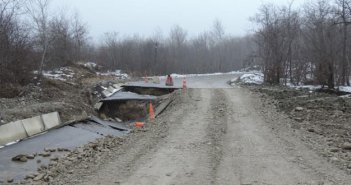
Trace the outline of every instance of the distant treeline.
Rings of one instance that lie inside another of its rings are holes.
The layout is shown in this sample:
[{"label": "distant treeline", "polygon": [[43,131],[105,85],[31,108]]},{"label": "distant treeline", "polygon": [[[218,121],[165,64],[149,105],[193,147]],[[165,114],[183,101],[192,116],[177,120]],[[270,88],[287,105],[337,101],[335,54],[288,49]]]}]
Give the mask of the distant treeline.
[{"label": "distant treeline", "polygon": [[39,75],[45,70],[70,65],[76,62],[94,62],[103,66],[108,70],[115,70],[120,69],[124,71],[141,75],[176,73],[199,73],[232,71],[241,68],[245,59],[251,54],[254,44],[251,37],[238,38],[229,36],[225,33],[220,21],[215,21],[210,30],[195,37],[190,38],[185,30],[179,26],[174,26],[165,38],[161,32],[155,33],[153,37],[148,38],[136,36],[126,37],[119,36],[117,32],[106,33],[100,43],[93,43],[89,38],[87,25],[83,23],[77,14],[70,15],[66,12],[54,13],[50,10],[50,0],[0,0],[0,83],[2,87],[17,85],[24,85],[33,80],[33,71],[37,71]]},{"label": "distant treeline", "polygon": [[197,73],[226,72],[241,69],[244,62],[253,50],[254,44],[251,37],[238,38],[225,35],[224,31],[220,22],[215,20],[212,30],[201,34],[194,38],[188,38],[186,31],[179,26],[174,26],[167,37],[163,38],[161,33],[157,34],[153,37],[149,38],[141,38],[137,36],[128,38],[119,38],[117,33],[108,33],[105,37],[105,41],[97,50],[96,61],[105,66],[109,66],[113,69],[120,69],[132,72],[139,72],[147,74],[189,73]]},{"label": "distant treeline", "polygon": [[0,0],[0,79],[1,89],[8,88],[18,85],[24,85],[33,80],[34,71],[38,71],[38,75],[42,73],[43,69],[48,69],[67,65],[73,62],[87,59],[84,53],[88,53],[87,32],[86,26],[80,20],[78,15],[68,16],[63,13],[55,16],[49,14],[49,0]]},{"label": "distant treeline", "polygon": [[266,4],[261,7],[258,14],[251,20],[259,26],[255,35],[255,40],[257,44],[257,52],[260,63],[263,67],[265,82],[272,84],[285,84],[289,82],[293,84],[306,83],[325,85],[329,88],[333,88],[337,85],[349,85],[351,52],[351,42],[350,38],[351,32],[351,0],[316,0],[309,1],[301,7],[297,8],[293,8],[292,4],[285,6],[276,6],[272,4]]}]

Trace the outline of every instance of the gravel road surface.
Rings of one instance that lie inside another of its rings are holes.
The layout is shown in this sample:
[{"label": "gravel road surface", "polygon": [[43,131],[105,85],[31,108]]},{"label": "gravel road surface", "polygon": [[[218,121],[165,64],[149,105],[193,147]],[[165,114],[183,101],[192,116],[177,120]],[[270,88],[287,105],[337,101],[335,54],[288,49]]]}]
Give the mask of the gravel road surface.
[{"label": "gravel road surface", "polygon": [[206,89],[206,82],[196,83],[202,87],[176,92],[175,100],[161,116],[141,130],[136,131],[126,138],[125,142],[118,148],[111,150],[109,157],[104,158],[94,166],[81,164],[76,167],[68,174],[62,174],[50,184],[88,184],[158,185],[198,185],[216,184],[221,185],[231,184],[236,185],[347,185],[351,182],[351,176],[330,163],[324,158],[318,155],[310,148],[288,127],[289,119],[284,115],[262,104],[259,97],[252,94],[247,89],[238,87],[230,88],[226,85],[224,79],[229,77],[218,77],[224,82],[220,85],[211,83]]},{"label": "gravel road surface", "polygon": [[185,94],[179,94],[179,101],[168,110],[155,124],[166,124],[165,129],[160,130],[157,136],[151,132],[124,146],[123,151],[117,152],[115,156],[91,171],[87,170],[84,177],[71,174],[68,179],[78,179],[79,184],[152,184],[156,185],[175,184],[197,184],[201,185],[212,184],[264,185],[268,184],[281,185],[309,184],[313,185],[332,184],[350,184],[350,176],[335,167],[309,149],[287,129],[274,130],[274,125],[281,125],[283,119],[272,111],[269,120],[260,110],[256,99],[251,96],[248,90],[240,88],[230,89],[191,89]]}]

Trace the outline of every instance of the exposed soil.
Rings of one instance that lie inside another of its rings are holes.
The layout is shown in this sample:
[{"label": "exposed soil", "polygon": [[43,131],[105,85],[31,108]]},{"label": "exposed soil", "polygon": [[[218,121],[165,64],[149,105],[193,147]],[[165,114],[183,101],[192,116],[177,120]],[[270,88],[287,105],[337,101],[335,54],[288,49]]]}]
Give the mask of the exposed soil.
[{"label": "exposed soil", "polygon": [[15,98],[0,98],[0,116],[1,124],[21,119],[29,118],[38,115],[55,111],[59,112],[63,122],[78,119],[84,115],[94,115],[95,113],[93,108],[95,103],[100,99],[94,94],[95,90],[95,87],[105,83],[112,82],[117,83],[122,81],[112,76],[99,76],[90,70],[81,66],[71,66],[70,69],[72,73],[74,73],[73,77],[68,79],[65,81],[43,78],[39,84],[30,84],[24,87],[19,87],[16,91]]},{"label": "exposed soil", "polygon": [[129,120],[143,120],[147,115],[147,110],[149,103],[146,101],[132,101],[116,102],[110,101],[112,102],[105,102],[103,106],[101,108],[99,112],[100,112],[100,117],[105,118],[103,117],[113,118],[117,118],[119,119],[128,121]]},{"label": "exposed soil", "polygon": [[345,97],[340,97],[334,94],[330,94],[317,92],[312,92],[279,87],[251,87],[252,91],[259,96],[267,107],[274,107],[279,111],[285,113],[290,119],[294,120],[288,126],[293,130],[299,131],[301,134],[301,139],[308,143],[310,147],[318,151],[319,155],[326,157],[327,160],[335,164],[340,168],[350,173],[351,171],[351,145],[349,144],[351,141],[351,98]]}]

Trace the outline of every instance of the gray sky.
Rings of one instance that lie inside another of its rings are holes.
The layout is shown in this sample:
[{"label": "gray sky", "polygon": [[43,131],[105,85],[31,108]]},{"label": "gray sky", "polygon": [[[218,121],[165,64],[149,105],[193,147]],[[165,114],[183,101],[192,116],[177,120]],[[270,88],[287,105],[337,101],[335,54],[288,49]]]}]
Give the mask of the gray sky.
[{"label": "gray sky", "polygon": [[[245,35],[248,31],[252,30],[252,25],[248,19],[257,12],[258,7],[263,3],[268,2],[272,2],[278,4],[286,3],[290,0],[54,0],[52,7],[53,10],[63,9],[69,12],[77,11],[84,22],[88,24],[91,36],[97,41],[104,33],[116,31],[123,36],[128,35],[132,35],[136,33],[142,36],[150,36],[154,34],[156,30],[161,30],[163,35],[167,35],[171,27],[176,23],[188,31],[189,36],[194,36],[210,28],[215,19],[219,19],[223,24],[226,33],[237,36]],[[302,4],[303,0],[295,0],[295,4]]]}]

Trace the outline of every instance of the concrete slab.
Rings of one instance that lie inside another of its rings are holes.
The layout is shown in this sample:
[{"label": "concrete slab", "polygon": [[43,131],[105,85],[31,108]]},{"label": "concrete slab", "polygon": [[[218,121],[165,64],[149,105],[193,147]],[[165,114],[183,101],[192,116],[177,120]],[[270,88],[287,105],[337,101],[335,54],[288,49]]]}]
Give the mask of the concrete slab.
[{"label": "concrete slab", "polygon": [[112,93],[116,92],[116,90],[113,86],[109,86],[107,90]]},{"label": "concrete slab", "polygon": [[104,104],[101,102],[99,102],[94,105],[94,109],[98,111],[98,109],[99,111],[102,106]]},{"label": "concrete slab", "polygon": [[42,119],[45,127],[45,130],[52,128],[61,124],[61,122],[60,117],[58,112],[53,112],[51,113],[42,115]]},{"label": "concrete slab", "polygon": [[26,132],[28,136],[29,137],[35,135],[44,131],[45,129],[44,125],[42,121],[41,116],[38,116],[34,117],[22,120],[23,127],[24,127]]},{"label": "concrete slab", "polygon": [[104,90],[103,92],[102,90],[102,95],[105,97],[109,97],[112,93],[108,90]]},{"label": "concrete slab", "polygon": [[144,95],[140,95],[135,93],[129,92],[117,92],[111,96],[102,100],[101,101],[101,102],[114,101],[118,101],[135,100],[156,100],[157,98],[156,96]]},{"label": "concrete slab", "polygon": [[15,121],[17,122],[13,122],[6,124],[0,126],[0,146],[3,146],[11,142],[18,140],[23,139],[27,137],[27,133],[24,127],[23,126],[22,121]]},{"label": "concrete slab", "polygon": [[116,89],[118,90],[122,89],[121,86],[122,85],[116,84],[111,85]]}]

